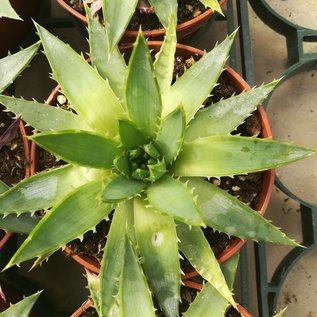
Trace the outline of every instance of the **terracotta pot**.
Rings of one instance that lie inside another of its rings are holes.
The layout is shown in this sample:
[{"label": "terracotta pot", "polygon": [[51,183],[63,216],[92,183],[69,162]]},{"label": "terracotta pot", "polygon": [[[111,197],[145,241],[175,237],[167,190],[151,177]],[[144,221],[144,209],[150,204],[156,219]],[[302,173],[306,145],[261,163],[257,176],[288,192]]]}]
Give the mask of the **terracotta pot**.
[{"label": "terracotta pot", "polygon": [[[177,26],[177,36],[178,40],[187,38],[196,31],[206,25],[211,16],[214,14],[214,10],[209,9],[208,10],[196,17],[186,22],[182,23]],[[56,0],[60,5],[72,15],[78,19],[85,24],[87,24],[87,17],[74,9],[64,0]],[[162,27],[162,29],[152,30],[144,30],[143,32],[146,38],[153,40],[163,40],[165,31]],[[122,42],[134,42],[137,36],[138,31],[126,30],[122,38]],[[227,0],[219,0],[220,5],[223,6]]]},{"label": "terracotta pot", "polygon": [[72,317],[77,317],[81,316],[81,314],[85,312],[88,308],[92,306],[93,303],[91,299],[88,299],[87,301],[83,303],[81,307],[76,310],[71,316]]},{"label": "terracotta pot", "polygon": [[5,18],[0,18],[0,37],[1,41],[0,52],[0,57],[6,56],[9,50],[16,48],[26,35],[31,28],[33,24],[30,18],[34,18],[36,16],[38,8],[38,0],[10,0],[11,4],[23,21]]},{"label": "terracotta pot", "polygon": [[[259,196],[259,201],[255,209],[262,215],[265,213],[272,193],[274,181],[274,170],[270,170],[265,172],[264,173],[263,186]],[[245,90],[250,90],[250,86],[243,80],[241,76],[228,66],[226,67],[225,75],[238,92],[241,92]],[[237,238],[233,240],[231,245],[220,254],[217,258],[220,264],[227,260],[242,248],[245,242]],[[76,255],[72,256],[74,260],[87,269],[95,273],[99,273],[100,269],[100,265],[97,260],[89,257]],[[267,138],[272,137],[272,135],[266,114],[261,106],[258,106],[258,112],[262,127],[262,137]],[[200,57],[205,53],[198,49],[177,43],[177,55],[190,56],[197,53]],[[36,170],[37,155],[36,152],[36,145],[32,142],[31,151],[31,175],[35,174]],[[48,104],[55,104],[60,88],[58,85],[52,92],[47,101]],[[148,43],[150,47],[154,52],[158,51],[162,43],[153,41]],[[197,271],[191,271],[181,278],[185,280],[198,275]],[[126,46],[121,50],[126,53],[132,50],[132,43],[128,46]],[[68,254],[71,254],[71,250],[67,247],[64,251]]]}]

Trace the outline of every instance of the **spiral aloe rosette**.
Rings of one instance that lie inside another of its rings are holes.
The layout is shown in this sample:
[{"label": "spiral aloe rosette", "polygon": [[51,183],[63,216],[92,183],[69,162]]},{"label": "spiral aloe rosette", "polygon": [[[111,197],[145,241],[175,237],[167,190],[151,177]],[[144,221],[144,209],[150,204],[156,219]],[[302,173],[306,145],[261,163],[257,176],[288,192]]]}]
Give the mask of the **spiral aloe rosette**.
[{"label": "spiral aloe rosette", "polygon": [[[230,35],[226,40],[204,56],[171,86],[176,39],[174,21],[172,17],[165,41],[153,65],[149,48],[140,31],[127,68],[117,46],[109,56],[106,29],[93,19],[87,8],[89,20],[90,54],[92,65],[41,26],[36,26],[55,79],[76,113],[31,101],[1,96],[0,102],[41,132],[30,138],[37,144],[67,162],[66,166],[43,172],[23,181],[0,196],[0,212],[5,215],[52,208],[34,229],[9,262],[8,267],[36,257],[37,264],[70,241],[93,229],[115,209],[103,256],[100,277],[100,316],[110,316],[113,309],[120,309],[123,316],[154,316],[151,292],[153,293],[166,316],[178,316],[178,307],[181,275],[179,257],[180,249],[193,266],[227,301],[236,306],[217,261],[200,227],[207,225],[237,237],[295,245],[297,244],[251,209],[204,179],[210,176],[226,176],[264,170],[283,165],[314,154],[315,150],[269,140],[227,135],[243,121],[272,90],[277,81],[219,102],[205,110],[200,110],[202,104],[216,84],[222,71],[235,35]],[[212,130],[204,124],[211,116]]]}]

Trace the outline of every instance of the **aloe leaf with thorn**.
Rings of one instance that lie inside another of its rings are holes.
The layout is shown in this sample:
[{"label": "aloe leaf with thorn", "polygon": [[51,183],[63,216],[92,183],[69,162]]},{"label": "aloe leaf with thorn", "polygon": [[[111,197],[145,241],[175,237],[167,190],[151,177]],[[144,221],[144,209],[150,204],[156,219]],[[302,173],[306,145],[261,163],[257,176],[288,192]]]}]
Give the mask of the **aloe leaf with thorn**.
[{"label": "aloe leaf with thorn", "polygon": [[24,299],[17,303],[10,306],[9,308],[2,312],[0,312],[0,317],[13,317],[17,316],[22,317],[28,317],[31,311],[31,310],[41,293],[41,291],[34,294],[24,298]]},{"label": "aloe leaf with thorn", "polygon": [[[213,122],[213,129],[199,129],[199,121],[206,121],[201,105],[211,92],[224,68],[234,37],[233,33],[199,61],[172,85],[170,81],[176,42],[174,29],[169,27],[166,39],[154,65],[146,40],[140,30],[126,70],[119,61],[119,54],[113,55],[124,75],[121,83],[111,78],[111,63],[106,72],[102,65],[101,53],[105,43],[98,47],[96,39],[106,38],[106,31],[89,17],[91,60],[95,63],[92,67],[78,54],[42,27],[36,26],[54,76],[76,113],[70,114],[62,109],[52,111],[47,105],[21,99],[0,96],[0,102],[9,110],[18,114],[42,133],[34,135],[30,139],[66,162],[66,166],[40,173],[23,181],[0,196],[0,213],[4,215],[34,211],[43,208],[52,208],[37,225],[9,262],[8,267],[36,257],[41,260],[70,241],[92,229],[113,210],[114,214],[103,256],[100,275],[100,301],[97,308],[100,316],[106,317],[119,308],[124,316],[138,316],[139,308],[146,300],[146,311],[152,314],[150,290],[156,298],[159,306],[167,317],[178,316],[181,276],[179,253],[180,249],[196,269],[227,301],[236,306],[230,289],[200,228],[213,225],[218,230],[257,240],[275,242],[291,245],[297,244],[247,206],[206,181],[205,177],[228,175],[272,168],[315,154],[316,150],[269,140],[228,136],[257,106],[273,89],[276,82],[255,89],[251,92],[222,101],[225,111],[215,111],[219,118]],[[132,274],[136,276],[137,292],[130,298]],[[225,115],[230,112],[230,122],[224,125]],[[80,130],[73,128],[78,122],[84,122]],[[54,122],[41,120],[46,116],[52,116]],[[166,65],[166,73],[162,72],[160,65]],[[193,153],[201,155],[198,160]],[[210,107],[221,108],[219,104]],[[214,155],[206,154],[216,150]]]}]

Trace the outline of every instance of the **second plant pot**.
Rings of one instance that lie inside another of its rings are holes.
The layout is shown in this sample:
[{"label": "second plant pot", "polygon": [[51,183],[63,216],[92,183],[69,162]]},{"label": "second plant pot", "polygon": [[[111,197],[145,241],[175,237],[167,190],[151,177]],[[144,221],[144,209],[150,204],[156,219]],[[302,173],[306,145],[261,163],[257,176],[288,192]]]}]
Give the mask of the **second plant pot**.
[{"label": "second plant pot", "polygon": [[[209,9],[204,12],[193,18],[185,22],[178,24],[176,32],[178,40],[187,38],[195,32],[207,24],[208,21],[215,12],[211,9]],[[85,15],[76,10],[64,0],[56,0],[60,5],[73,16],[77,19],[86,25],[87,25],[87,19]],[[143,32],[145,37],[151,40],[163,40],[165,33],[165,29],[161,28],[153,30],[144,30]],[[138,32],[137,30],[131,30],[127,29],[122,38],[122,42],[127,42],[131,43],[134,42],[137,36]],[[224,6],[227,0],[219,0],[219,5]]]}]

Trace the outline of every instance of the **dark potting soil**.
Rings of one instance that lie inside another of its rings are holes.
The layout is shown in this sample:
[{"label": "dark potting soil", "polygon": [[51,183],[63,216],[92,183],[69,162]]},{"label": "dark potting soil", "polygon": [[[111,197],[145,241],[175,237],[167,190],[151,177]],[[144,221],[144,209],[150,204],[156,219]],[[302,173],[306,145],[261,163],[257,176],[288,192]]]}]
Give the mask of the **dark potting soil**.
[{"label": "dark potting soil", "polygon": [[5,231],[0,229],[0,242],[1,240],[6,234],[6,232]]},{"label": "dark potting soil", "polygon": [[[141,24],[143,30],[155,30],[163,28],[163,27],[155,13],[146,13],[136,10],[132,17],[130,22],[128,26],[128,30],[133,30],[138,31]],[[190,20],[198,16],[207,10],[205,7],[200,1],[196,0],[178,0],[178,24],[180,24]],[[85,12],[83,4],[83,0],[66,0],[74,9],[85,15]],[[87,4],[95,2],[93,0],[89,0]],[[101,9],[99,15],[102,20]]]},{"label": "dark potting soil", "polygon": [[235,308],[231,306],[226,312],[225,317],[242,317],[242,316]]},{"label": "dark potting soil", "polygon": [[[0,179],[8,185],[12,185],[17,183],[22,180],[25,176],[25,162],[23,141],[19,129],[16,136],[11,142],[10,142],[2,147],[0,151]],[[4,112],[2,106],[0,109],[0,136],[13,121],[14,114],[8,112]]]},{"label": "dark potting soil", "polygon": [[98,317],[97,310],[96,312],[95,308],[91,307],[89,307],[86,311],[81,314],[81,317]]}]

